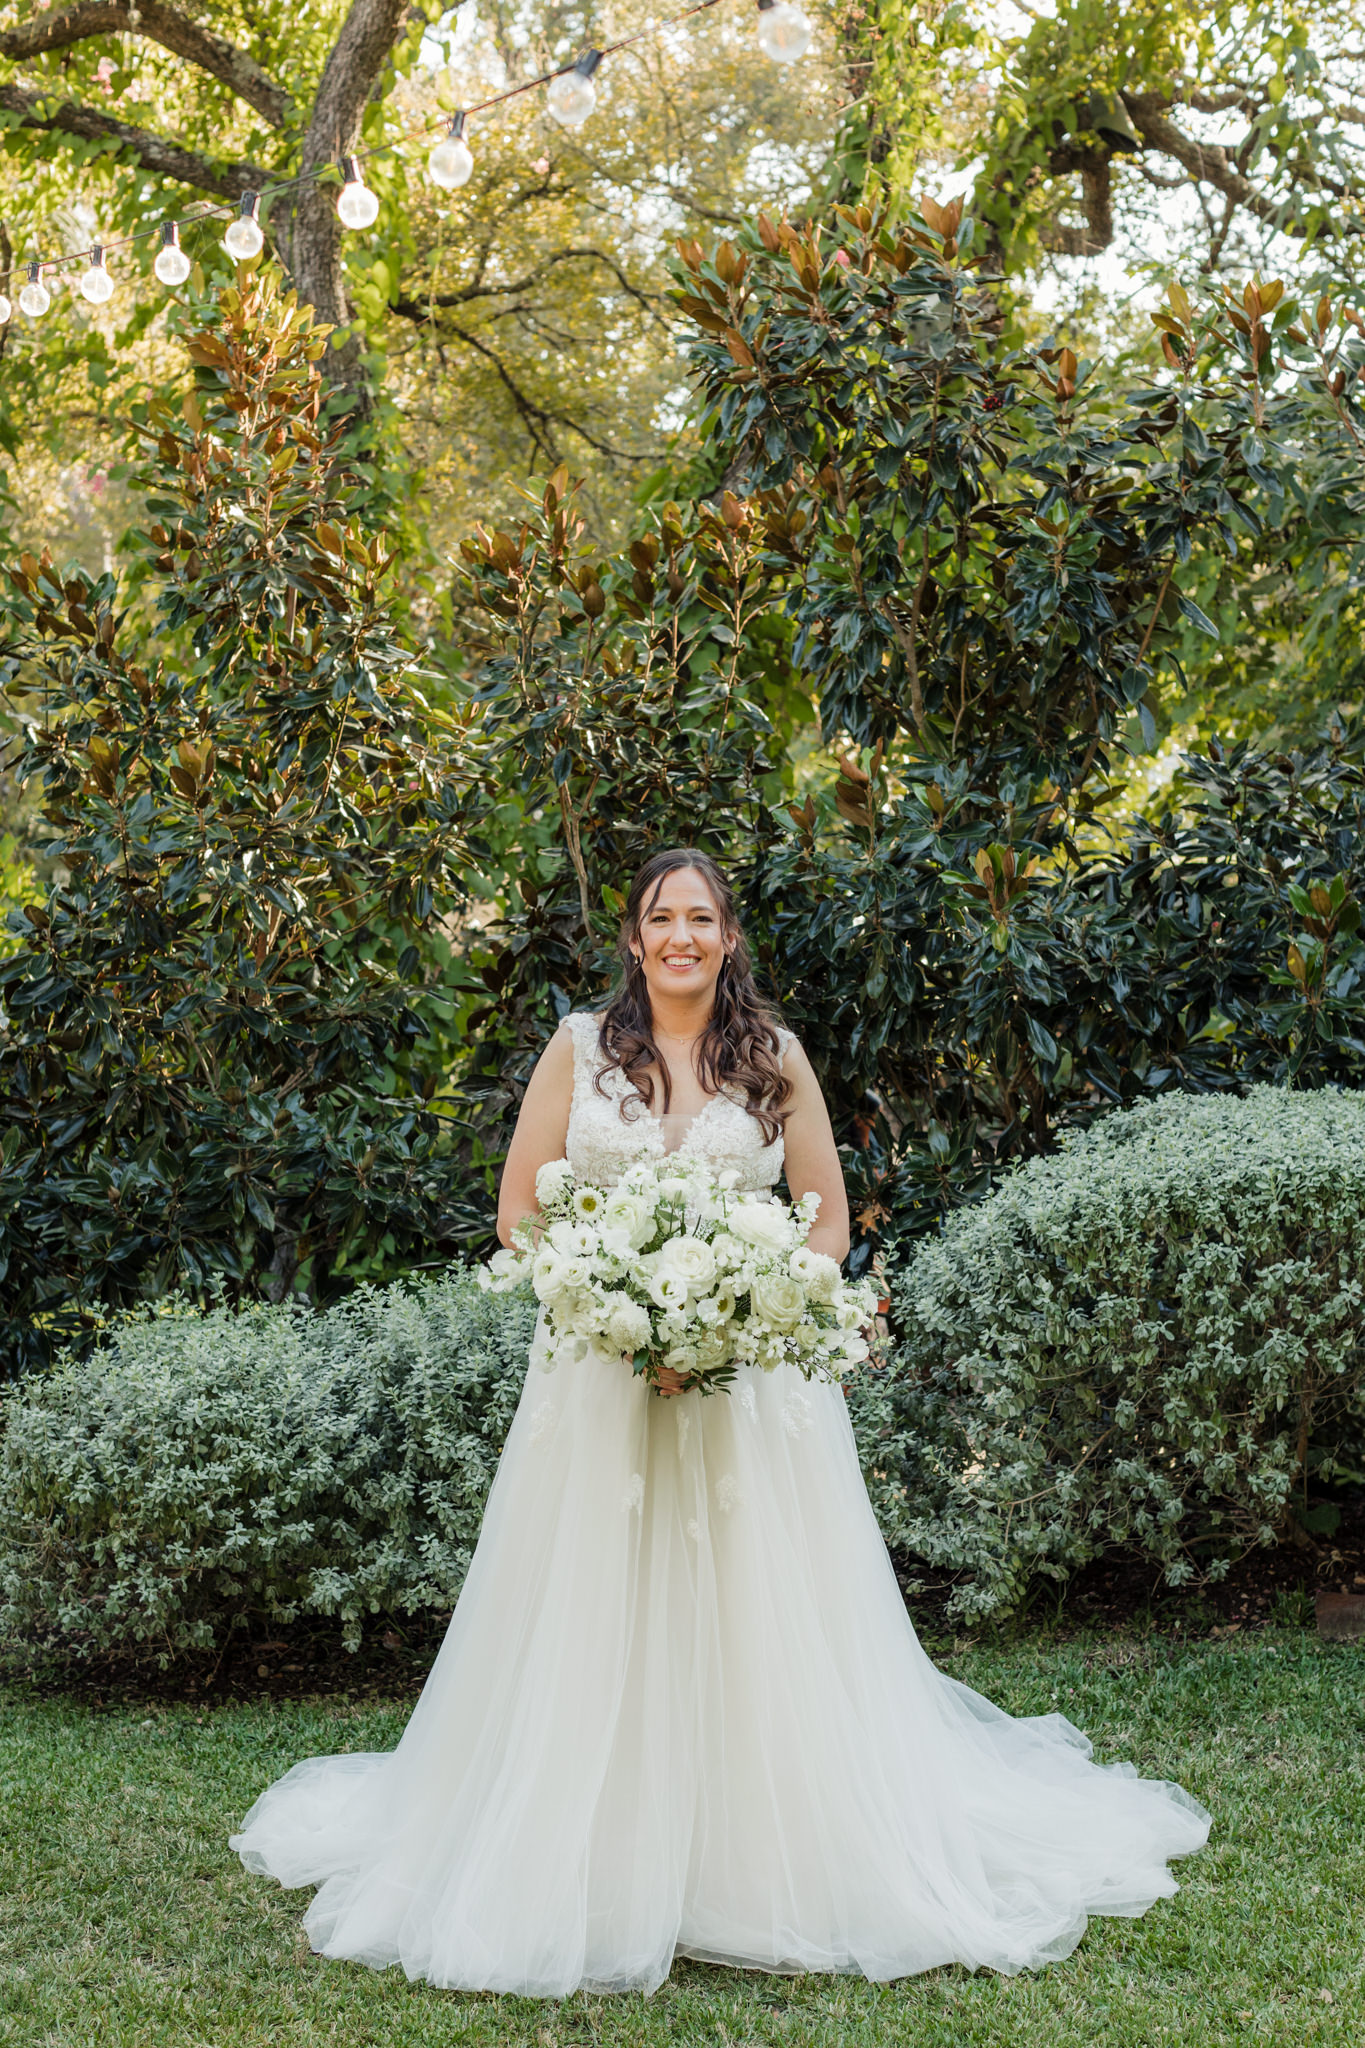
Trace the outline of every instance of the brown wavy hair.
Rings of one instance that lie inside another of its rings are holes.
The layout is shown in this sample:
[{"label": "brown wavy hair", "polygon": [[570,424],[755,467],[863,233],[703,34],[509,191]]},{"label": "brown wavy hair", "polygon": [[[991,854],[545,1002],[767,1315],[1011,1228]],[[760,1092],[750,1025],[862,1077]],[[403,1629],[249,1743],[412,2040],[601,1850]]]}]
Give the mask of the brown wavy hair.
[{"label": "brown wavy hair", "polygon": [[716,978],[712,1015],[697,1047],[697,1072],[709,1095],[727,1087],[743,1089],[746,1110],[760,1122],[767,1144],[780,1137],[789,1111],[784,1108],[793,1091],[780,1066],[779,1014],[760,994],[754,981],[750,954],[738,920],[734,894],[715,862],[703,852],[685,847],[659,850],[650,856],[635,875],[626,901],[618,941],[624,981],[600,1017],[600,1043],[605,1062],[594,1083],[602,1094],[602,1073],[619,1067],[647,1112],[653,1113],[654,1081],[648,1070],[654,1064],[663,1077],[664,1114],[672,1098],[667,1064],[654,1044],[652,1010],[643,966],[630,950],[669,873],[691,869],[703,876],[717,905],[724,935],[732,947]]}]

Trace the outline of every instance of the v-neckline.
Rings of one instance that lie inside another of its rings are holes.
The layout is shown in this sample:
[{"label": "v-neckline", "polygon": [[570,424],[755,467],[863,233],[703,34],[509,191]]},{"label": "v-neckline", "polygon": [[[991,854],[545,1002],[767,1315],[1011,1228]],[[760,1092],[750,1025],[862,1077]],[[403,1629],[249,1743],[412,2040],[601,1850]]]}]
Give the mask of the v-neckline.
[{"label": "v-neckline", "polygon": [[[661,1146],[662,1156],[669,1157],[681,1152],[688,1143],[696,1127],[721,1098],[721,1092],[717,1091],[706,1099],[701,1108],[691,1116],[677,1145],[669,1149],[665,1142]],[[647,1121],[659,1130],[661,1139],[666,1139],[667,1134],[662,1115],[647,1110],[646,1115]]]}]

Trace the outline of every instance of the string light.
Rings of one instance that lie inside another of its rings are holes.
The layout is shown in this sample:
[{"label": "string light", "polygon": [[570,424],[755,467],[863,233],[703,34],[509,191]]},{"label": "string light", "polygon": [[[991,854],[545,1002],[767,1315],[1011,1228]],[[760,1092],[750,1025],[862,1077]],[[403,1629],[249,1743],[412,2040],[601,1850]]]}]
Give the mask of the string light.
[{"label": "string light", "polygon": [[557,74],[550,82],[547,94],[548,111],[562,125],[569,128],[581,126],[590,116],[596,106],[596,90],[592,77],[602,60],[602,53],[594,49],[584,53],[569,70]]},{"label": "string light", "polygon": [[[645,27],[598,50],[588,50],[568,69],[523,81],[452,117],[430,152],[427,167],[434,183],[446,190],[459,189],[473,174],[473,158],[464,135],[467,115],[485,113],[531,91],[547,88],[548,111],[563,127],[578,128],[589,118],[597,102],[594,76],[603,58],[643,41],[719,4],[719,0],[693,0],[663,19],[650,18]],[[192,266],[180,245],[180,228],[223,217],[232,210],[210,200],[182,218],[134,231],[116,242],[92,249],[78,286],[91,303],[105,303],[114,288],[104,261],[107,250],[133,247],[158,232],[162,243],[153,267],[159,280],[172,289],[188,280]],[[811,25],[796,0],[757,0],[759,45],[771,60],[787,65],[804,55],[812,40]],[[313,182],[327,170],[322,166],[252,193],[244,192],[223,236],[223,247],[238,261],[252,260],[265,245],[258,217],[260,200]],[[364,229],[379,217],[379,197],[364,183],[360,153],[342,159],[343,185],[337,201],[337,213],[347,228]],[[80,258],[57,255],[28,263],[29,281],[19,295],[20,308],[36,319],[48,310],[52,300],[42,282],[42,270],[62,271]],[[365,157],[395,153],[403,145],[392,141],[362,153]],[[8,296],[0,290],[0,326],[13,316]],[[128,8],[129,24],[140,19],[134,7]]]},{"label": "string light", "polygon": [[265,240],[258,221],[259,195],[253,192],[244,192],[241,197],[238,217],[230,223],[223,237],[223,247],[235,261],[250,261],[261,253]]},{"label": "string light", "polygon": [[343,225],[351,230],[362,230],[371,226],[379,214],[379,198],[364,182],[358,159],[352,155],[343,158],[342,169],[344,182],[337,201],[337,213]]},{"label": "string light", "polygon": [[434,183],[445,190],[455,190],[466,184],[472,174],[474,161],[464,136],[466,120],[465,112],[459,111],[452,117],[447,135],[436,143],[428,158],[428,171]]},{"label": "string light", "polygon": [[757,40],[764,54],[773,61],[785,65],[794,63],[804,56],[811,43],[813,31],[807,17],[792,0],[757,0],[758,12]]},{"label": "string light", "polygon": [[99,305],[106,303],[113,293],[114,282],[105,265],[103,248],[96,244],[90,251],[89,265],[78,281],[78,287],[84,297],[92,304]]},{"label": "string light", "polygon": [[41,280],[41,265],[37,262],[30,262],[28,266],[28,281],[19,294],[19,304],[22,311],[31,319],[41,318],[49,309],[51,302],[50,295]]},{"label": "string light", "polygon": [[187,280],[191,271],[191,263],[180,245],[178,223],[173,221],[164,224],[162,230],[162,246],[155,260],[154,271],[158,279],[169,288],[176,288]]}]

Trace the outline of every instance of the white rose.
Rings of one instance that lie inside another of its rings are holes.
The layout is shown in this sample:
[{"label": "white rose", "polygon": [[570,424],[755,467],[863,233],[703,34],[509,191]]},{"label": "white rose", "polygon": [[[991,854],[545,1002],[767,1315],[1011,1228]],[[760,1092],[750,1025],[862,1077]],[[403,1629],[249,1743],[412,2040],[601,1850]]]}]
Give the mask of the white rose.
[{"label": "white rose", "polygon": [[841,1278],[839,1264],[833,1258],[802,1246],[792,1253],[789,1262],[789,1270],[792,1276],[802,1283],[811,1299],[828,1302],[833,1299]]},{"label": "white rose", "polygon": [[791,1223],[786,1209],[781,1204],[771,1203],[745,1202],[737,1206],[730,1219],[731,1232],[745,1243],[773,1251],[787,1250],[791,1242]]},{"label": "white rose", "polygon": [[562,1200],[574,1183],[574,1175],[566,1159],[561,1159],[545,1163],[538,1169],[535,1183],[537,1200],[543,1208],[549,1209]]},{"label": "white rose", "polygon": [[784,1332],[794,1329],[800,1323],[805,1307],[804,1293],[800,1285],[787,1275],[777,1273],[756,1275],[751,1290],[751,1304],[755,1315],[774,1330]]},{"label": "white rose", "polygon": [[683,1279],[694,1292],[709,1286],[715,1277],[716,1261],[710,1246],[701,1239],[689,1235],[673,1238],[663,1247],[662,1266]]},{"label": "white rose", "polygon": [[619,1351],[632,1353],[648,1346],[651,1334],[650,1318],[646,1307],[632,1301],[619,1301],[611,1310],[608,1325],[609,1338]]}]

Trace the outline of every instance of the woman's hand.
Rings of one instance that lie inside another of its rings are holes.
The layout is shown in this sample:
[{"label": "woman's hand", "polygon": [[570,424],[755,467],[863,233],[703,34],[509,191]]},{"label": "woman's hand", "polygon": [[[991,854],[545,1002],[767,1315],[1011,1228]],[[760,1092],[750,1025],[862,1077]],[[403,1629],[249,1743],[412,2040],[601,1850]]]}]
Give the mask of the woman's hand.
[{"label": "woman's hand", "polygon": [[659,1394],[666,1397],[680,1394],[686,1390],[686,1379],[684,1375],[675,1370],[662,1366],[657,1369],[657,1377],[654,1382],[656,1390]]}]

